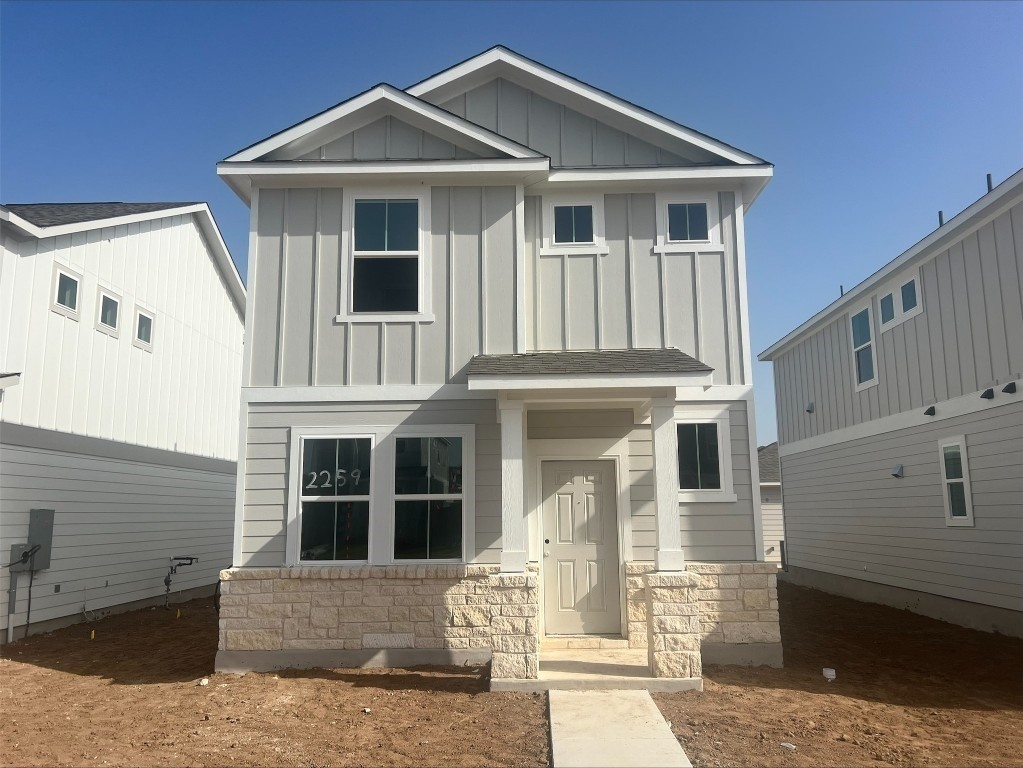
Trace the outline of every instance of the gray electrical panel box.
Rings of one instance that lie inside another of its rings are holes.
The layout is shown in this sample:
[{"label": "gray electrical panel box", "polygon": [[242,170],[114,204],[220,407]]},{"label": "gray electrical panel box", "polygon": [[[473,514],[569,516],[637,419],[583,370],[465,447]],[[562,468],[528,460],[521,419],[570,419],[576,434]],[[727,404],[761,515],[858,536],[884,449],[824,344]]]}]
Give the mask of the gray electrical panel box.
[{"label": "gray electrical panel box", "polygon": [[39,545],[40,549],[35,554],[32,560],[32,568],[37,571],[50,568],[54,522],[54,510],[50,509],[30,509],[28,542],[30,547]]}]

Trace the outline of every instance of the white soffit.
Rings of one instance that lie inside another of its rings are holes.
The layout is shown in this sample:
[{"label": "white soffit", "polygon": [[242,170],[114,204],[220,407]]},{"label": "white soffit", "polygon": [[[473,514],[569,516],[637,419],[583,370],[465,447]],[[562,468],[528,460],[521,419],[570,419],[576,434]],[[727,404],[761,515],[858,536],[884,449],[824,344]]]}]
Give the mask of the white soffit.
[{"label": "white soffit", "polygon": [[408,88],[406,93],[436,103],[442,103],[491,80],[501,77],[648,142],[670,149],[676,141],[697,147],[730,162],[742,165],[767,163],[763,159],[682,125],[514,52],[502,46],[498,46],[441,72]]},{"label": "white soffit", "polygon": [[267,138],[227,158],[224,162],[236,163],[258,161],[275,152],[277,160],[293,159],[350,133],[386,115],[392,115],[413,126],[471,151],[495,151],[511,158],[540,158],[544,155],[472,123],[389,85],[380,84],[354,97]]}]

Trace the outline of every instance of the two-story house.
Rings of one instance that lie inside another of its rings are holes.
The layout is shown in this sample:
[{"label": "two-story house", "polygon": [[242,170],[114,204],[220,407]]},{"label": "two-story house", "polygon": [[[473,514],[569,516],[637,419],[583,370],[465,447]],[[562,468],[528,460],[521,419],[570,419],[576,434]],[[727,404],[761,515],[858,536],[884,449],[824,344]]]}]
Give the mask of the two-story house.
[{"label": "two-story house", "polygon": [[[153,602],[212,593],[219,572],[230,559],[246,290],[206,203],[59,203],[0,205],[0,372],[0,486],[0,589],[10,596],[0,619],[8,638]],[[198,561],[169,574],[174,556],[198,557]],[[40,547],[26,563],[5,567],[23,552]]]},{"label": "two-story house", "polygon": [[763,563],[745,274],[744,216],[773,174],[770,163],[498,46],[408,88],[379,85],[226,158],[217,172],[251,208],[250,289],[234,568],[224,573],[219,670],[292,666],[492,660],[493,679],[537,677],[540,638],[575,645],[648,647],[654,675],[699,679],[701,654],[706,660],[781,663],[774,566]]},{"label": "two-story house", "polygon": [[759,358],[773,362],[780,448],[788,580],[864,600],[883,603],[974,628],[1023,636],[1023,309],[1023,171],[1019,171],[766,350]]}]

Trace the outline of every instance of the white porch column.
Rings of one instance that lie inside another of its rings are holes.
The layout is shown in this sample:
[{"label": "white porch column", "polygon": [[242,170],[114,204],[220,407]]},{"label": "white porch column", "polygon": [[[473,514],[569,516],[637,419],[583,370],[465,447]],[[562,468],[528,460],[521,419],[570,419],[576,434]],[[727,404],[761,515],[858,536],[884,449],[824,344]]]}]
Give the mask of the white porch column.
[{"label": "white porch column", "polygon": [[677,439],[674,418],[674,399],[666,398],[654,401],[651,411],[653,466],[655,488],[657,548],[655,554],[655,566],[658,571],[685,571],[685,561],[682,545],[679,515],[679,486],[677,456]]},{"label": "white porch column", "polygon": [[501,426],[502,547],[500,564],[502,573],[520,573],[526,571],[527,555],[526,539],[527,535],[524,496],[525,412],[523,402],[501,400],[499,404],[499,414]]}]

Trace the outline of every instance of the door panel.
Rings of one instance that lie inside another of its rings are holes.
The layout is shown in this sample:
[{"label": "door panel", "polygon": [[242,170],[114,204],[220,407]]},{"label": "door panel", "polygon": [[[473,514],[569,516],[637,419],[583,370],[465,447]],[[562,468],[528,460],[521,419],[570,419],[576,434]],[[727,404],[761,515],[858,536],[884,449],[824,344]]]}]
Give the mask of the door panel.
[{"label": "door panel", "polygon": [[615,476],[613,463],[605,461],[544,462],[542,469],[542,512],[544,540],[543,575],[544,581],[545,625],[547,634],[617,634],[621,632],[620,588]]}]

